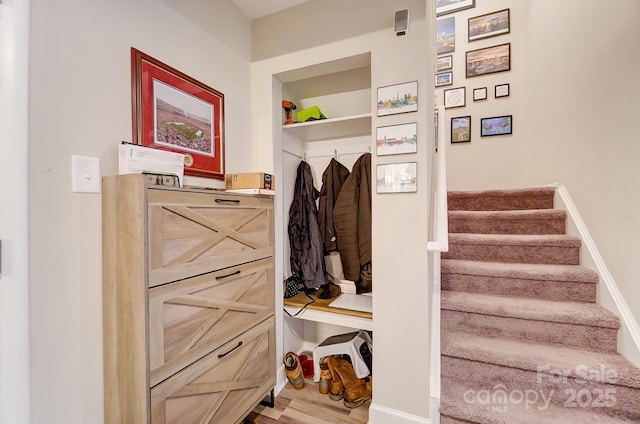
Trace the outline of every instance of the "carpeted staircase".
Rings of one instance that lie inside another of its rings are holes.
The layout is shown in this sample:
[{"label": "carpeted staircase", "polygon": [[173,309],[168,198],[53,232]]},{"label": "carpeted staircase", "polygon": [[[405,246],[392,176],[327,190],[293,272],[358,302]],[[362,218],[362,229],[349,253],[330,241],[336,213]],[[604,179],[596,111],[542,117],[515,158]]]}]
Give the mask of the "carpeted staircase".
[{"label": "carpeted staircase", "polygon": [[536,188],[471,192],[450,192],[448,196],[449,216],[449,252],[442,255],[442,362],[441,423],[569,424],[598,423],[640,423],[640,370],[617,353],[617,335],[620,324],[619,318],[596,303],[597,273],[580,265],[581,239],[565,234],[566,211],[553,209],[554,188]]}]

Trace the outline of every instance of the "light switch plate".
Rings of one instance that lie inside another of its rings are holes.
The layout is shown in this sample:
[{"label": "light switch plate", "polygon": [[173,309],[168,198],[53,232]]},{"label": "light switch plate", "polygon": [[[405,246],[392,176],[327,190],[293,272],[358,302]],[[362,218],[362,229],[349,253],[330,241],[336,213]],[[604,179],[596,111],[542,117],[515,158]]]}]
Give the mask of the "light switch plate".
[{"label": "light switch plate", "polygon": [[100,161],[99,158],[72,155],[72,192],[81,193],[101,193]]}]

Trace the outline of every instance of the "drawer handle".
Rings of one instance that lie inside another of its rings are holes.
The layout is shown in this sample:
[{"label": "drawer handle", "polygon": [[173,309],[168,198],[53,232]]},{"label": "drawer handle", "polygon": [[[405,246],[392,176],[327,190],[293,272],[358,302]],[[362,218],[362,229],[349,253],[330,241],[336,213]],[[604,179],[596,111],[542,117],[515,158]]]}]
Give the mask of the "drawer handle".
[{"label": "drawer handle", "polygon": [[233,273],[222,276],[217,276],[216,279],[217,280],[227,279],[226,278],[242,273],[240,272],[242,271],[238,270],[234,272]]},{"label": "drawer handle", "polygon": [[244,342],[240,341],[237,346],[236,346],[227,352],[223,354],[218,354],[218,359],[220,359],[228,355],[237,349],[242,346],[243,343]]},{"label": "drawer handle", "polygon": [[234,199],[226,199],[216,198],[215,201],[217,203],[240,203],[240,200]]}]

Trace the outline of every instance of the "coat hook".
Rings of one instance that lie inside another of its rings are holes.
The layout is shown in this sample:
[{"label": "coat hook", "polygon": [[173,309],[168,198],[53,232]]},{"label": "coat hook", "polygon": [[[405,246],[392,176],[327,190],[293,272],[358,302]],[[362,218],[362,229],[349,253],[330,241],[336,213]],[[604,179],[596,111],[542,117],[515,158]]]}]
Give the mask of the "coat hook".
[{"label": "coat hook", "polygon": [[338,156],[337,149],[334,149],[334,159],[338,160]]}]

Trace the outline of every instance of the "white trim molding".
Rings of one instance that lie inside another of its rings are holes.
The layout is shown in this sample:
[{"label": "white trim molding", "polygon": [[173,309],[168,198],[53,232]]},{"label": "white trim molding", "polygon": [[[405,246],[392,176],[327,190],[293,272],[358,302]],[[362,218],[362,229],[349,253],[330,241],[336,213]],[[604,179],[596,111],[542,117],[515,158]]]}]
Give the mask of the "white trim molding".
[{"label": "white trim molding", "polygon": [[556,188],[555,208],[565,208],[568,214],[567,227],[567,234],[578,236],[582,239],[581,260],[582,265],[592,268],[598,272],[600,279],[597,294],[597,302],[618,315],[621,319],[622,323],[618,339],[618,351],[637,366],[640,366],[640,328],[622,295],[613,277],[609,271],[576,207],[564,185],[558,183],[549,185]]},{"label": "white trim molding", "polygon": [[435,424],[429,419],[417,416],[372,403],[370,404],[369,411],[369,418],[368,423],[371,424]]}]

